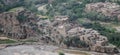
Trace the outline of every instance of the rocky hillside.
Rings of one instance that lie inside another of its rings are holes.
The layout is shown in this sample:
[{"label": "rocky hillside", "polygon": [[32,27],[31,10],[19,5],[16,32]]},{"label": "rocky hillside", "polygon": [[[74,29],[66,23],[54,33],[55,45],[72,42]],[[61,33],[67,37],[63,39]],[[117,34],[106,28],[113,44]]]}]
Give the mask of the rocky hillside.
[{"label": "rocky hillside", "polygon": [[[118,47],[120,46],[120,42],[119,44],[120,38],[120,34],[110,27],[108,28],[104,26],[101,25],[102,22],[107,22],[111,23],[114,22],[118,24],[119,26],[120,11],[120,7],[119,2],[117,3],[111,1],[95,0],[68,0],[70,1],[64,0],[23,0],[0,0],[0,36],[2,37],[6,36],[13,39],[20,40],[24,39],[28,39],[32,36],[32,40],[36,40],[40,42],[50,44],[59,46],[64,48],[75,47],[79,48],[83,48],[86,50],[94,51],[98,52],[107,53],[117,53],[119,52],[117,48]],[[111,44],[115,44],[117,46],[115,46]]]},{"label": "rocky hillside", "polygon": [[28,37],[36,35],[36,34],[35,30],[36,32],[35,28],[37,28],[36,21],[37,23],[37,16],[36,18],[35,14],[31,13],[30,11],[22,10],[21,11],[13,12],[4,12],[0,14],[0,33],[5,35],[6,36],[10,37],[11,38],[20,39],[24,39]]}]

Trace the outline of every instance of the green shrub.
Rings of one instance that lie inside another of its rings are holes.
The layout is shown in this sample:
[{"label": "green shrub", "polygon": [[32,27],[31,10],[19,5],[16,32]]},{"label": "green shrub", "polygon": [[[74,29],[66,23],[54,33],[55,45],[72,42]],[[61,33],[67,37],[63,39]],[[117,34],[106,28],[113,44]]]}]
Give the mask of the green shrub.
[{"label": "green shrub", "polygon": [[7,44],[12,43],[16,43],[16,41],[11,40],[7,39],[5,40],[0,40],[0,44]]},{"label": "green shrub", "polygon": [[81,41],[79,37],[75,36],[76,37],[66,37],[64,41],[64,44],[68,45],[66,46],[68,47],[72,46],[73,47],[88,47],[88,45],[83,41]]},{"label": "green shrub", "polygon": [[18,15],[17,18],[19,22],[25,22],[27,18],[27,16],[26,16],[22,13]]},{"label": "green shrub", "polygon": [[59,51],[59,55],[66,55],[64,53],[60,52]]}]

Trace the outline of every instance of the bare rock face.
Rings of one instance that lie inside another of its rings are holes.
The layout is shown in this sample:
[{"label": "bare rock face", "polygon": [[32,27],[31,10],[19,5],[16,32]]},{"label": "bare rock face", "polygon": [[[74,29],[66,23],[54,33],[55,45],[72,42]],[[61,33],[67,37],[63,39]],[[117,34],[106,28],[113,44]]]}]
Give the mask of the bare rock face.
[{"label": "bare rock face", "polygon": [[0,33],[4,34],[5,36],[9,36],[11,38],[19,39],[23,39],[29,37],[30,36],[34,36],[36,32],[35,31],[34,29],[38,27],[35,25],[37,20],[36,21],[36,17],[35,14],[32,13],[28,11],[24,10],[21,11],[15,12],[5,12],[0,14]]}]

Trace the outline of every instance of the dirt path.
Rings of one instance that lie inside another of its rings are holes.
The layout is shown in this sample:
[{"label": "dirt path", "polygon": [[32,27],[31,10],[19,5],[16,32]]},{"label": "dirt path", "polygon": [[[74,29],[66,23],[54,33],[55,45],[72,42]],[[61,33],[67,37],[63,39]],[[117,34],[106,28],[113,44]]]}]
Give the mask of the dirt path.
[{"label": "dirt path", "polygon": [[[48,46],[44,45],[18,45],[20,46],[16,46],[8,47],[4,49],[0,50],[0,55],[60,55],[58,54],[60,53],[55,50],[58,49],[58,47],[49,45],[50,46],[46,45]],[[80,54],[81,53],[78,54],[66,52],[65,53],[64,51],[65,55],[86,55],[82,53]]]},{"label": "dirt path", "polygon": [[9,38],[5,37],[0,37],[0,40],[10,39]]}]

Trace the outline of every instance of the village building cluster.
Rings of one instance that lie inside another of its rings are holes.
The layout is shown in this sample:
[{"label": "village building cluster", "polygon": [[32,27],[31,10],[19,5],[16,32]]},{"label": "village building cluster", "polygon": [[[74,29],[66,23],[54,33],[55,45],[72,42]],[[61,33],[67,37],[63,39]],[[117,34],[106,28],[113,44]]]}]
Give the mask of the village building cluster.
[{"label": "village building cluster", "polygon": [[97,31],[92,29],[88,29],[81,27],[77,24],[71,23],[68,21],[68,16],[56,16],[55,15],[54,20],[50,21],[49,19],[42,21],[44,20],[39,21],[38,24],[41,30],[44,34],[43,33],[43,38],[41,39],[46,39],[47,36],[48,39],[46,40],[51,40],[46,42],[48,42],[52,41],[58,43],[56,44],[60,44],[62,41],[61,37],[62,38],[64,39],[66,37],[75,37],[75,36],[79,37],[81,41],[83,41],[89,45],[90,50],[94,51],[103,52],[109,52],[107,53],[111,52],[115,52],[116,48],[115,46],[109,46],[108,40],[107,37],[100,35]]}]

